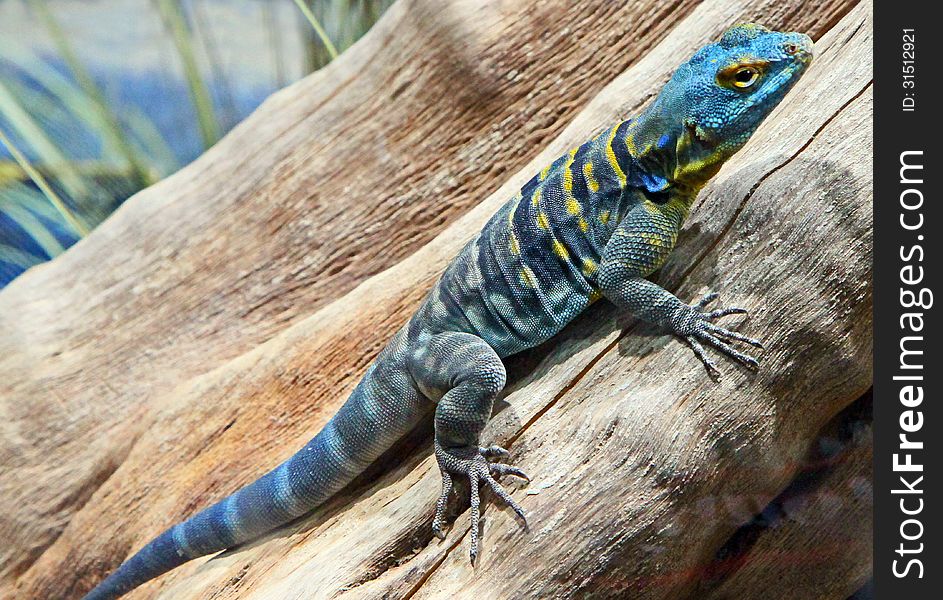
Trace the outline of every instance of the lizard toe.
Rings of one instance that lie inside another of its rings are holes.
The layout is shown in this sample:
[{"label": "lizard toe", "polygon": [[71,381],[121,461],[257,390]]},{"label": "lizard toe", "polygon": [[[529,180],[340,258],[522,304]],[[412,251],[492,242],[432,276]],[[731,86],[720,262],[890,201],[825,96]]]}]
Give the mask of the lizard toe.
[{"label": "lizard toe", "polygon": [[485,447],[479,447],[479,453],[487,459],[506,458],[510,456],[509,451],[502,447],[497,445],[492,445]]},{"label": "lizard toe", "polygon": [[759,364],[756,358],[741,352],[719,338],[708,330],[706,329],[697,334],[697,337],[709,344],[729,357],[753,370],[758,369]]},{"label": "lizard toe", "polygon": [[505,463],[491,463],[485,458],[486,454],[506,455],[507,451],[502,448],[495,452],[496,447],[465,449],[443,449],[436,443],[436,455],[442,473],[443,483],[442,492],[436,504],[436,512],[433,521],[433,531],[437,536],[441,535],[447,500],[452,488],[452,477],[457,476],[467,477],[470,487],[470,553],[472,564],[476,561],[479,551],[481,512],[480,488],[483,483],[516,514],[526,529],[526,515],[523,509],[495,478],[504,475],[516,476],[530,482],[529,478],[521,469]]},{"label": "lizard toe", "polygon": [[720,296],[716,293],[709,293],[696,303],[691,305],[682,305],[670,319],[670,324],[676,335],[684,339],[707,370],[710,377],[718,381],[721,373],[707,355],[704,346],[708,345],[730,358],[754,370],[759,366],[757,359],[731,346],[730,341],[741,342],[762,349],[763,345],[755,339],[715,324],[713,321],[729,315],[748,313],[745,309],[738,307],[723,307],[705,312],[706,307]]}]

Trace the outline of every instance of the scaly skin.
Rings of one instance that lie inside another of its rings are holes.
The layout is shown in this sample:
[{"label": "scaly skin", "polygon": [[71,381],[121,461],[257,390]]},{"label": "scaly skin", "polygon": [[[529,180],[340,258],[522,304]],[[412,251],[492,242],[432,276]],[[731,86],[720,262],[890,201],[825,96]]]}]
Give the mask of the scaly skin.
[{"label": "scaly skin", "polygon": [[712,374],[717,373],[704,348],[705,344],[752,368],[756,360],[729,345],[734,341],[760,347],[757,341],[714,324],[715,319],[745,310],[737,308],[706,310],[716,293],[691,306],[645,278],[665,263],[698,191],[745,142],[801,75],[811,59],[811,40],[803,34],[773,32],[749,23],[729,29],[720,40],[701,49],[677,71],[650,107],[640,117],[619,123],[553,162],[528,182],[454,259],[411,320],[392,338],[343,407],[311,442],[275,470],[157,537],[87,595],[87,600],[114,598],[188,560],[236,546],[308,512],[341,489],[430,412],[435,410],[435,452],[444,481],[432,527],[442,537],[443,516],[455,477],[471,480],[471,558],[478,556],[479,485],[484,483],[523,518],[523,510],[494,479],[506,474],[527,478],[518,468],[489,460],[508,456],[500,447],[481,448],[480,436],[506,380],[502,359],[544,342],[600,297],[684,339]]}]

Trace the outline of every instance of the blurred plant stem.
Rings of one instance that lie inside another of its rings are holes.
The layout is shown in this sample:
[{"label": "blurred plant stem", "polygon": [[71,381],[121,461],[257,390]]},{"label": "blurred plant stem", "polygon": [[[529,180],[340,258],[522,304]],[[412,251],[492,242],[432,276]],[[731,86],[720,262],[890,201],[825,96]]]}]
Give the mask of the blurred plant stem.
[{"label": "blurred plant stem", "polygon": [[55,192],[42,175],[37,171],[23,154],[6,135],[1,129],[0,132],[0,142],[24,171],[49,200],[80,237],[84,237],[89,233],[89,229],[84,225]]},{"label": "blurred plant stem", "polygon": [[228,129],[235,125],[238,120],[231,85],[223,65],[210,20],[205,13],[204,1],[199,0],[191,0],[190,5],[193,17],[195,37],[201,42],[213,78],[215,83],[219,101],[224,117],[224,128]]},{"label": "blurred plant stem", "polygon": [[85,197],[90,196],[89,188],[77,172],[71,167],[71,163],[55,143],[51,140],[28,112],[20,104],[16,97],[0,79],[0,116],[4,117],[8,123],[37,153],[44,162],[61,166],[62,172],[58,175],[62,183],[72,197]]},{"label": "blurred plant stem", "polygon": [[3,257],[5,262],[8,262],[24,270],[29,268],[37,263],[37,257],[7,244],[0,242],[0,253]]},{"label": "blurred plant stem", "polygon": [[183,8],[179,0],[156,0],[158,10],[171,35],[181,60],[190,95],[194,106],[204,147],[209,149],[221,136],[218,121],[216,117],[210,92],[200,73],[196,58],[191,32],[184,15]]},{"label": "blurred plant stem", "polygon": [[[6,185],[0,199],[0,212],[23,230],[47,257],[53,257],[63,252],[64,248],[62,244],[42,220],[58,222],[62,219],[61,215],[46,199],[40,190],[34,190],[21,182],[13,182]],[[23,248],[18,256],[20,260],[25,256],[33,256],[33,264],[44,260]],[[0,260],[6,261],[6,253],[0,248]],[[23,266],[18,259],[17,264]],[[12,247],[8,243],[5,247]],[[21,169],[16,165],[17,171]]]},{"label": "blurred plant stem", "polygon": [[318,20],[307,4],[304,0],[293,0],[308,21],[324,45],[332,60],[337,58],[338,54],[337,50]]},{"label": "blurred plant stem", "polygon": [[49,10],[45,0],[28,0],[29,4],[36,12],[44,24],[60,55],[70,70],[79,86],[86,95],[97,107],[102,127],[102,132],[108,141],[123,157],[127,162],[134,178],[141,187],[146,187],[155,181],[127,137],[122,130],[119,119],[106,100],[102,92],[78,57],[56,19]]}]

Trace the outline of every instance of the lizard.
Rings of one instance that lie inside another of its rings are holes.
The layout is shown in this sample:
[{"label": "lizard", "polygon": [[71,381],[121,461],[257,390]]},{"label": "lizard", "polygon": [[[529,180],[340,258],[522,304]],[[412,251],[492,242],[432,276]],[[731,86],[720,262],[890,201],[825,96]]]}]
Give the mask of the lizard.
[{"label": "lizard", "polygon": [[86,595],[86,600],[113,599],[187,561],[237,546],[306,514],[333,496],[434,410],[434,452],[443,482],[432,522],[433,534],[442,539],[446,510],[456,478],[470,482],[470,558],[474,565],[479,551],[480,487],[486,486],[526,524],[525,512],[499,482],[504,475],[530,480],[522,470],[506,462],[509,452],[498,446],[483,446],[480,437],[507,379],[503,359],[547,341],[594,302],[604,298],[638,318],[661,327],[687,343],[713,378],[719,373],[705,345],[754,370],[758,360],[735,347],[735,342],[763,348],[759,341],[716,324],[721,317],[748,312],[739,307],[709,308],[719,295],[712,292],[690,305],[647,278],[666,261],[698,192],[747,141],[798,80],[812,60],[812,40],[805,34],[772,31],[756,23],[731,26],[718,40],[703,47],[678,68],[655,99],[637,117],[620,121],[547,165],[506,202],[446,268],[414,314],[380,352],[346,402],[315,437],[294,455],[254,482],[158,535]]}]

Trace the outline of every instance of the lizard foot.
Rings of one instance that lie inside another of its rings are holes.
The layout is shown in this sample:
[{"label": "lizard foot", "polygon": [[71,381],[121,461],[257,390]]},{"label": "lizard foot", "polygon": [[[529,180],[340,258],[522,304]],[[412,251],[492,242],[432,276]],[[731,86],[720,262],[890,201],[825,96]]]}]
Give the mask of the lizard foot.
[{"label": "lizard foot", "polygon": [[498,446],[443,449],[436,441],[435,453],[442,477],[442,491],[436,503],[436,510],[432,525],[434,535],[441,539],[445,538],[442,527],[449,496],[453,488],[452,476],[467,477],[470,485],[471,531],[471,544],[470,553],[472,564],[476,560],[478,553],[480,514],[480,502],[479,487],[483,482],[516,513],[526,528],[526,518],[523,510],[494,478],[504,475],[512,475],[529,481],[529,477],[519,468],[504,463],[488,462],[487,458],[504,458],[509,455],[508,451]]},{"label": "lizard foot", "polygon": [[720,308],[706,312],[707,307],[720,296],[716,293],[709,293],[694,305],[685,306],[672,317],[671,322],[675,333],[684,339],[692,349],[694,353],[702,362],[710,375],[716,379],[721,374],[707,355],[701,342],[708,344],[733,359],[752,369],[758,368],[758,362],[755,358],[736,349],[729,344],[728,340],[735,340],[762,349],[762,344],[757,340],[717,325],[713,322],[722,317],[735,314],[746,314],[747,310],[737,307]]}]

